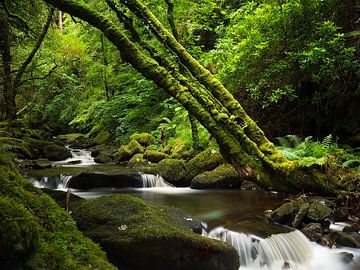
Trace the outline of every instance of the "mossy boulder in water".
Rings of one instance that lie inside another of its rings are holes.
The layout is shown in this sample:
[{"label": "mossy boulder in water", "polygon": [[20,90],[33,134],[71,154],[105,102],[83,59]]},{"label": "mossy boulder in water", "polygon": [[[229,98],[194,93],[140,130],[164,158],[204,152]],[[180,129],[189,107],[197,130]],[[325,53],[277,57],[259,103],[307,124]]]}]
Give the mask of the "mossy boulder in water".
[{"label": "mossy boulder in water", "polygon": [[130,168],[141,168],[146,167],[150,164],[148,162],[144,157],[144,155],[139,153],[140,154],[135,154],[129,161],[127,166]]},{"label": "mossy boulder in water", "polygon": [[140,174],[131,172],[127,173],[115,173],[111,174],[98,172],[83,172],[73,176],[68,183],[68,187],[77,189],[86,190],[94,188],[100,188],[104,187],[115,188],[121,188],[142,186],[141,182],[141,178]]},{"label": "mossy boulder in water", "polygon": [[117,153],[115,155],[115,160],[119,163],[130,160],[134,155],[140,153],[144,153],[144,148],[139,142],[135,140],[131,140],[127,145],[122,145],[119,149]]},{"label": "mossy boulder in water", "polygon": [[299,199],[286,203],[282,205],[271,213],[271,219],[275,222],[282,224],[290,225],[292,222],[295,216],[298,212],[300,208],[305,202],[303,199]]},{"label": "mossy boulder in water", "polygon": [[326,219],[331,217],[333,213],[333,210],[319,201],[320,200],[314,200],[310,206],[307,213],[307,218],[312,221],[315,222],[321,222],[325,220]]},{"label": "mossy boulder in water", "polygon": [[120,268],[124,265],[132,269],[146,269],[150,270],[167,269],[178,270],[182,269],[193,270],[236,270],[240,267],[237,252],[230,246],[225,243],[203,237],[183,228],[180,221],[170,215],[168,207],[151,205],[137,198],[125,195],[111,195],[84,202],[73,215],[80,229],[88,236],[96,241],[106,250],[110,260]]},{"label": "mossy boulder in water", "polygon": [[130,139],[133,140],[137,141],[139,143],[143,146],[145,147],[150,145],[154,143],[155,139],[150,133],[138,133],[131,135]]},{"label": "mossy boulder in water", "polygon": [[176,159],[163,159],[153,167],[156,172],[160,175],[168,182],[174,185],[179,187],[182,186],[189,186],[190,184],[191,178],[188,177],[188,172],[186,168],[186,163],[184,160]]},{"label": "mossy boulder in water", "polygon": [[227,188],[235,188],[241,186],[241,180],[238,174],[233,166],[229,164],[222,164],[213,170],[202,173],[194,177],[191,183],[191,188],[195,189],[218,188],[226,189]]},{"label": "mossy boulder in water", "polygon": [[81,233],[76,228],[74,220],[49,197],[40,190],[26,183],[17,172],[13,171],[6,167],[0,165],[0,265],[0,269],[88,269],[115,270],[114,266],[107,262],[105,253],[100,250],[99,247]]}]

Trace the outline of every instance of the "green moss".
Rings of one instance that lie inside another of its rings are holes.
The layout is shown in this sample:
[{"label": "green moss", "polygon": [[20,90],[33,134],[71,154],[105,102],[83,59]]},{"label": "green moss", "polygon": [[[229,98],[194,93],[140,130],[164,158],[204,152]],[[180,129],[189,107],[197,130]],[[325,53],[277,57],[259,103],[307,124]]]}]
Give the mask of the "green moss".
[{"label": "green moss", "polygon": [[0,166],[0,205],[1,224],[0,229],[1,248],[5,245],[9,248],[6,252],[16,255],[22,254],[27,256],[17,256],[15,261],[10,256],[4,260],[0,261],[1,269],[87,269],[91,268],[102,269],[115,269],[112,265],[107,262],[105,254],[90,240],[86,238],[78,231],[72,218],[49,197],[40,190],[27,183],[15,172],[4,166]]},{"label": "green moss", "polygon": [[52,142],[34,139],[32,138],[25,138],[24,141],[28,144],[32,159],[45,158],[46,158],[50,160],[63,160],[71,156],[70,150],[64,147],[58,145]]},{"label": "green moss", "polygon": [[130,168],[140,168],[145,167],[149,165],[148,161],[145,158],[144,160],[144,155],[139,153],[140,154],[135,154],[129,161],[127,166]]},{"label": "green moss", "polygon": [[171,154],[172,158],[178,159],[182,158],[182,156],[186,153],[187,149],[186,145],[184,141],[180,139],[176,139],[174,143],[171,148]]},{"label": "green moss", "polygon": [[8,197],[0,198],[0,260],[3,261],[7,260],[8,261],[16,260],[16,256],[29,256],[39,245],[39,243],[41,228],[37,222],[37,220],[23,205]]},{"label": "green moss", "polygon": [[190,180],[191,180],[188,176],[188,172],[186,168],[186,163],[184,160],[174,159],[163,159],[158,163],[154,166],[154,170],[163,177],[167,181],[172,184],[176,186],[187,186],[190,184]]},{"label": "green moss", "polygon": [[103,130],[97,134],[92,140],[94,143],[99,145],[100,144],[106,144],[110,142],[112,138],[112,135],[108,132]]},{"label": "green moss", "polygon": [[191,188],[197,189],[216,188],[233,188],[240,187],[242,181],[241,180],[238,174],[233,166],[229,164],[222,164],[213,170],[204,172],[194,177],[191,183]]},{"label": "green moss", "polygon": [[[234,264],[237,259],[231,247],[224,243],[203,237],[183,228],[182,222],[169,213],[171,209],[165,206],[158,206],[147,203],[140,199],[126,195],[110,195],[87,201],[74,213],[79,227],[83,230],[85,234],[112,250],[110,255],[116,260],[124,261],[133,266],[137,266],[141,269],[151,261],[153,270],[155,264],[161,269],[191,269],[191,265],[198,264],[206,264],[215,259],[220,266],[228,264]],[[215,269],[211,267],[205,267],[202,269]]]},{"label": "green moss", "polygon": [[209,171],[214,169],[224,162],[224,160],[222,156],[219,152],[218,150],[209,148],[203,151],[190,160],[187,165],[187,171],[189,172],[189,176],[191,179],[193,178],[197,175],[205,171]]},{"label": "green moss", "polygon": [[86,137],[86,135],[79,133],[72,133],[70,134],[66,134],[57,136],[55,142],[63,145],[67,145],[71,147],[72,148],[85,148],[90,146],[91,144],[90,140]]},{"label": "green moss", "polygon": [[155,142],[155,138],[149,133],[138,133],[131,135],[130,139],[133,140],[137,141],[139,143],[143,146],[148,146],[154,143]]},{"label": "green moss", "polygon": [[149,162],[156,163],[160,162],[162,160],[168,156],[164,153],[154,150],[146,150],[146,152],[144,154],[144,158],[148,160]]},{"label": "green moss", "polygon": [[136,154],[140,153],[144,153],[145,149],[144,148],[139,142],[135,140],[131,140],[127,145],[122,145],[115,156],[115,158],[118,163],[121,162],[129,160]]}]

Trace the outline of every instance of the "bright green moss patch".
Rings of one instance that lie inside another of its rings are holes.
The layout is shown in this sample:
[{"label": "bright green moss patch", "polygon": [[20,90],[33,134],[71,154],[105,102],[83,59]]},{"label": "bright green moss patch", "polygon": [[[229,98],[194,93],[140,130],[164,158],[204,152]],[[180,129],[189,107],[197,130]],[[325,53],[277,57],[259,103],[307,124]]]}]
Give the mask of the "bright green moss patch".
[{"label": "bright green moss patch", "polygon": [[139,143],[143,146],[148,146],[154,143],[155,139],[150,133],[137,133],[132,135],[131,135],[130,139],[133,140],[137,141]]}]

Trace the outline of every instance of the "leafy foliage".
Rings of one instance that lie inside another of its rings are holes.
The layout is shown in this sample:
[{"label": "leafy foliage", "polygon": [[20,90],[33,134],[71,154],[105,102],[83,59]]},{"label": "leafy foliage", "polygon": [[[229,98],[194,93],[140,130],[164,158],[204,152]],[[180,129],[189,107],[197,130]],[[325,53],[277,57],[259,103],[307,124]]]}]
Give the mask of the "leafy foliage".
[{"label": "leafy foliage", "polygon": [[315,164],[320,165],[324,165],[327,160],[327,156],[336,153],[338,149],[338,145],[333,141],[332,135],[325,137],[321,142],[315,141],[310,137],[305,138],[302,142],[296,135],[289,135],[282,138],[277,138],[280,144],[277,148],[290,160],[298,160],[300,165],[305,167],[309,167]]}]

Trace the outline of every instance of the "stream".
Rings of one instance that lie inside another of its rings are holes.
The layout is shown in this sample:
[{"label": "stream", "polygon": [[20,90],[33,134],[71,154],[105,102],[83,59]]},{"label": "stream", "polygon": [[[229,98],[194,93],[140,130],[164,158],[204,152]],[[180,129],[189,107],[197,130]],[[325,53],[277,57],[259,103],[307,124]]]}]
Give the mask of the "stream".
[{"label": "stream", "polygon": [[[126,194],[138,197],[152,203],[174,206],[201,220],[206,228],[202,235],[227,242],[236,248],[240,257],[240,269],[249,270],[280,270],[284,269],[303,270],[353,270],[360,269],[360,251],[356,249],[340,249],[336,248],[330,249],[309,241],[301,232],[267,222],[264,217],[264,210],[275,209],[283,203],[284,196],[277,193],[258,191],[226,190],[193,190],[189,188],[175,188],[169,185],[159,176],[141,173],[143,188],[125,188],[121,189],[107,188],[100,188],[89,190],[72,190],[73,193],[86,199],[91,199],[112,194]],[[26,171],[25,176],[31,183],[40,188],[44,187],[54,189],[67,190],[67,185],[73,175],[85,168],[95,171],[119,170],[119,166],[109,166],[95,165],[89,151],[83,150],[72,150],[73,157],[64,161],[57,162],[52,165],[60,167],[53,170],[39,171]],[[345,251],[354,254],[354,262],[349,264],[343,263],[343,258],[340,254]]]}]

